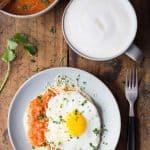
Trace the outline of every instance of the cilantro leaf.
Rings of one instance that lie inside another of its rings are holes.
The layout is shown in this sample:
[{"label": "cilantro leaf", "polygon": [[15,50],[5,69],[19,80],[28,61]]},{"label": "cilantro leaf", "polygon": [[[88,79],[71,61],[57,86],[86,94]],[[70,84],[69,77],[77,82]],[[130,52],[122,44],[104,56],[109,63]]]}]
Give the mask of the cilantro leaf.
[{"label": "cilantro leaf", "polygon": [[15,41],[9,40],[7,40],[7,48],[11,50],[15,50],[16,49],[18,45]]},{"label": "cilantro leaf", "polygon": [[28,36],[26,34],[22,33],[17,33],[10,39],[13,41],[17,43],[23,42],[21,43],[27,43],[28,41]]},{"label": "cilantro leaf", "polygon": [[28,37],[26,34],[22,33],[16,33],[12,38],[7,41],[7,47],[3,54],[2,55],[1,59],[8,65],[6,75],[5,73],[4,79],[1,84],[0,87],[0,92],[2,91],[5,85],[6,84],[9,77],[11,67],[11,63],[15,58],[16,56],[15,51],[18,45],[19,44],[23,44],[24,48],[27,50],[30,55],[34,55],[37,51],[37,46],[29,42]]},{"label": "cilantro leaf", "polygon": [[24,46],[24,48],[28,51],[30,55],[35,55],[37,51],[37,46],[35,44],[31,43],[25,43]]},{"label": "cilantro leaf", "polygon": [[12,50],[8,49],[6,49],[3,54],[2,56],[2,60],[7,63],[13,61],[14,60],[16,56],[14,52]]}]

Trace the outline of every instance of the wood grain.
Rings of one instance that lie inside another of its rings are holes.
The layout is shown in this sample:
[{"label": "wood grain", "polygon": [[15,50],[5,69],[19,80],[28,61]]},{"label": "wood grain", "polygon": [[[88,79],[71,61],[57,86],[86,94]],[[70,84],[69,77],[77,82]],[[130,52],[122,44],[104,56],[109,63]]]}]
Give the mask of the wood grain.
[{"label": "wood grain", "polygon": [[[61,29],[61,20],[64,9],[69,0],[63,0],[51,11],[44,15],[43,16],[31,19],[16,19],[0,14],[0,55],[1,55],[6,45],[6,40],[10,37],[17,32],[23,32],[29,35],[32,39],[36,39],[38,44],[38,52],[37,56],[30,58],[25,52],[22,47],[19,47],[17,51],[17,57],[12,66],[11,75],[8,82],[5,87],[2,93],[0,93],[0,115],[1,113],[0,122],[0,150],[13,150],[9,141],[7,129],[7,114],[10,103],[16,91],[25,80],[38,71],[48,68],[52,67],[61,66],[70,66],[79,68],[83,69],[92,73],[102,80],[111,89],[117,100],[120,109],[122,121],[122,127],[120,140],[117,147],[117,150],[126,150],[127,131],[128,105],[124,95],[124,76],[126,69],[134,65],[138,66],[139,71],[140,75],[140,90],[139,99],[136,105],[136,109],[137,119],[136,123],[137,125],[137,150],[150,150],[149,144],[150,144],[150,86],[150,72],[149,68],[150,64],[150,8],[150,1],[146,0],[132,0],[133,5],[137,13],[138,21],[139,25],[135,43],[141,48],[145,55],[145,58],[142,64],[139,65],[134,63],[134,62],[124,55],[112,60],[105,62],[96,62],[84,59],[76,54],[71,50],[69,50],[67,45],[64,40]],[[0,81],[2,81],[2,78],[6,70],[6,65],[0,60]],[[56,33],[54,34],[48,31],[52,26],[56,27]]]}]

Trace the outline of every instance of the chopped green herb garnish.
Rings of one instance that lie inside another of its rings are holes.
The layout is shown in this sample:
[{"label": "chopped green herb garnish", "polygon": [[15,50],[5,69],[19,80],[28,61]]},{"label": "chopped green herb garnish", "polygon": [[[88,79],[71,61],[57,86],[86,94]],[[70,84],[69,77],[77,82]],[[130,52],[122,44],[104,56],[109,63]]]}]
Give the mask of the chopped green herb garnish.
[{"label": "chopped green herb garnish", "polygon": [[75,115],[77,115],[78,111],[79,110],[75,109]]},{"label": "chopped green herb garnish", "polygon": [[54,26],[50,28],[52,29],[48,30],[52,33],[56,33],[56,28]]},{"label": "chopped green herb garnish", "polygon": [[65,121],[61,115],[59,117],[59,120],[60,118],[59,123],[64,123]]},{"label": "chopped green herb garnish", "polygon": [[78,82],[80,78],[80,74],[79,74],[76,79]]},{"label": "chopped green herb garnish", "polygon": [[64,98],[62,99],[68,103],[69,101],[69,99],[68,98]]},{"label": "chopped green herb garnish", "polygon": [[37,116],[38,121],[39,120],[41,120],[47,117],[46,116],[45,114],[41,114]]},{"label": "chopped green herb garnish", "polygon": [[70,139],[72,139],[73,138],[70,134]]},{"label": "chopped green herb garnish", "polygon": [[36,97],[40,100],[42,99],[42,96],[40,95]]},{"label": "chopped green herb garnish", "polygon": [[83,83],[84,85],[88,83],[86,82],[85,80]]},{"label": "chopped green herb garnish", "polygon": [[23,6],[22,4],[22,8],[25,12],[28,8],[28,7],[25,3]]},{"label": "chopped green herb garnish", "polygon": [[103,140],[102,144],[107,145],[108,145],[108,143],[104,141]]},{"label": "chopped green herb garnish", "polygon": [[61,104],[60,107],[61,109],[63,106],[63,104]]},{"label": "chopped green herb garnish", "polygon": [[93,130],[93,132],[94,134],[99,135],[100,134],[100,130],[96,128]]},{"label": "chopped green herb garnish", "polygon": [[73,85],[72,83],[72,87],[75,87],[74,83]]},{"label": "chopped green herb garnish", "polygon": [[53,121],[53,123],[57,124],[61,124],[60,123],[59,121]]},{"label": "chopped green herb garnish", "polygon": [[49,2],[49,0],[41,0],[41,2],[44,2],[42,3],[48,4]]},{"label": "chopped green herb garnish", "polygon": [[63,98],[64,101],[68,100],[66,99],[68,98]]},{"label": "chopped green herb garnish", "polygon": [[103,128],[103,132],[107,131],[106,132],[109,130],[105,128]]},{"label": "chopped green herb garnish", "polygon": [[90,148],[93,148],[93,150],[98,150],[98,147],[95,146],[91,143],[88,144],[92,147]]},{"label": "chopped green herb garnish", "polygon": [[34,145],[33,147],[32,145],[32,149],[35,149]]},{"label": "chopped green herb garnish", "polygon": [[87,102],[87,100],[86,100],[80,105],[84,106]]}]

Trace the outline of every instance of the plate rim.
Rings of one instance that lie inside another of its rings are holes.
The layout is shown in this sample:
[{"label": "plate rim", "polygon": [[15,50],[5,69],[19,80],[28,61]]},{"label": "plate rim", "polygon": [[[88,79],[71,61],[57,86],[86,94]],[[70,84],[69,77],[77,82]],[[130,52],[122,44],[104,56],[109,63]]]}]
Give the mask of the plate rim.
[{"label": "plate rim", "polygon": [[15,145],[12,139],[12,135],[10,129],[10,117],[11,111],[13,107],[13,105],[17,96],[19,93],[27,83],[33,79],[41,74],[50,70],[57,70],[61,69],[64,70],[62,69],[71,70],[69,69],[73,70],[77,70],[81,72],[83,72],[87,74],[88,74],[94,78],[95,78],[100,81],[103,86],[109,91],[112,96],[117,107],[116,107],[118,112],[119,122],[118,121],[119,125],[119,130],[118,128],[119,133],[116,141],[117,141],[115,145],[114,146],[114,150],[115,150],[119,142],[120,137],[121,133],[121,116],[119,106],[116,99],[113,94],[111,90],[109,88],[103,81],[93,74],[87,71],[83,70],[79,68],[69,67],[52,67],[48,69],[46,69],[35,74],[29,77],[29,79],[25,80],[17,90],[12,99],[9,106],[7,118],[7,122],[8,134],[10,142],[14,150],[16,150]]}]

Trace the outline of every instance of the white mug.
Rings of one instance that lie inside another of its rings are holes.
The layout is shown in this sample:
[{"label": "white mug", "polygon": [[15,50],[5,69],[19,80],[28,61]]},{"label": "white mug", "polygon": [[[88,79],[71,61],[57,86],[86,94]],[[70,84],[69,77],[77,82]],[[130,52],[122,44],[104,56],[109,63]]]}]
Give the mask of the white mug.
[{"label": "white mug", "polygon": [[[65,19],[66,15],[68,12],[69,7],[74,4],[72,3],[75,1],[77,1],[77,0],[71,0],[69,4],[67,6],[64,12],[62,22],[62,26],[64,37],[69,46],[73,49],[72,50],[83,57],[84,57],[91,60],[99,61],[103,61],[112,59],[123,54],[125,54],[131,58],[132,59],[136,61],[141,61],[143,57],[142,51],[135,45],[134,46],[133,41],[136,35],[137,29],[137,19],[135,11],[131,4],[128,0],[127,0],[126,4],[127,3],[126,7],[128,7],[129,11],[133,13],[132,16],[135,16],[131,19],[135,22],[134,28],[134,32],[129,43],[127,47],[120,52],[122,53],[119,53],[116,55],[112,57],[108,58],[102,58],[104,59],[92,57],[82,52],[71,43],[69,38],[66,33],[65,23]],[[83,0],[79,0],[78,1],[82,1]]]}]

